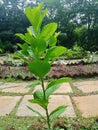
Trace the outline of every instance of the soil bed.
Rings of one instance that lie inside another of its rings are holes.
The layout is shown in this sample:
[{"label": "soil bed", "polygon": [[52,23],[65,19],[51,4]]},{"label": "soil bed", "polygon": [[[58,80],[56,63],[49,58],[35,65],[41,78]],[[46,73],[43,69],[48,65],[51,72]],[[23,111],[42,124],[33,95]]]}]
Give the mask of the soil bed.
[{"label": "soil bed", "polygon": [[[46,78],[53,78],[68,77],[85,77],[98,76],[98,61],[97,63],[89,64],[82,64],[68,65],[54,64],[51,69],[49,73]],[[0,77],[3,78],[11,77],[16,78],[28,80],[32,79],[36,79],[36,77],[28,71],[27,67],[25,66],[16,67],[4,65],[1,65],[0,68]]]}]

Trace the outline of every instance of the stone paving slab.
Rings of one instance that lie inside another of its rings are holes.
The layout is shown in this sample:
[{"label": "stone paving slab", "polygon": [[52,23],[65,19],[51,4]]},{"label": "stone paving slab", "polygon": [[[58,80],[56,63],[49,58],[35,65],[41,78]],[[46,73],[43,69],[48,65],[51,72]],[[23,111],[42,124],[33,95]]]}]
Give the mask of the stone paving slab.
[{"label": "stone paving slab", "polygon": [[97,80],[93,81],[95,80],[91,81],[85,81],[79,82],[75,82],[74,85],[75,86],[83,92],[86,93],[94,92],[98,91],[98,81]]},{"label": "stone paving slab", "polygon": [[14,87],[26,86],[25,87],[29,84],[26,82],[22,82],[20,83],[14,82],[10,83],[5,83],[0,85],[0,89],[4,89]]},{"label": "stone paving slab", "polygon": [[18,110],[16,114],[18,116],[38,116],[26,107],[28,106],[31,107],[36,110],[39,111],[41,111],[39,112],[43,115],[45,115],[45,113],[43,109],[39,106],[37,104],[33,104],[28,102],[29,99],[32,99],[32,95],[25,95],[19,107],[18,106]]},{"label": "stone paving slab", "polygon": [[[61,88],[59,88],[52,94],[62,94],[69,93],[73,93],[72,89],[69,83],[62,83],[60,87]],[[41,85],[37,85],[34,90],[33,92],[37,90],[41,89]],[[47,83],[45,83],[45,88],[47,85]]]},{"label": "stone paving slab", "polygon": [[[61,105],[67,105],[68,107],[66,110],[62,115],[62,116],[75,117],[77,116],[75,115],[73,107],[69,96],[61,95],[52,95],[50,99],[49,108],[49,112],[50,112],[57,107]],[[43,115],[45,116],[45,111],[42,109],[44,108],[42,108],[36,104],[32,104],[27,101],[30,99],[32,99],[32,95],[28,95],[24,96],[24,97],[20,105],[16,114],[18,116],[38,116],[36,114],[29,110],[26,106],[29,106],[38,111]]]},{"label": "stone paving slab", "polygon": [[65,83],[61,84],[60,88],[55,91],[54,93],[57,94],[69,93],[73,93],[72,89],[69,83]]},{"label": "stone paving slab", "polygon": [[15,93],[23,93],[24,94],[29,92],[30,88],[26,88],[25,86],[21,86],[19,87],[15,87],[3,89],[2,92]]},{"label": "stone paving slab", "polygon": [[2,86],[2,92],[16,93],[25,93],[29,92],[29,90],[31,89],[26,87],[28,83],[22,82],[24,83],[5,83],[4,85],[0,85]]},{"label": "stone paving slab", "polygon": [[13,87],[17,86],[16,83],[4,83],[0,85],[0,89],[3,89]]},{"label": "stone paving slab", "polygon": [[59,106],[64,105],[68,106],[65,111],[64,114],[63,112],[61,116],[74,117],[76,117],[73,106],[72,105],[70,97],[66,95],[52,95],[50,98],[50,102],[48,108],[49,106],[49,110],[50,112]]},{"label": "stone paving slab", "polygon": [[9,114],[10,114],[10,113],[16,105],[19,100],[20,100],[21,96],[0,96],[0,116],[5,116]]},{"label": "stone paving slab", "polygon": [[98,116],[98,95],[91,95],[89,96],[84,96],[72,97],[73,100],[77,107],[80,112],[81,112],[82,116],[87,118],[88,117],[94,117]]}]

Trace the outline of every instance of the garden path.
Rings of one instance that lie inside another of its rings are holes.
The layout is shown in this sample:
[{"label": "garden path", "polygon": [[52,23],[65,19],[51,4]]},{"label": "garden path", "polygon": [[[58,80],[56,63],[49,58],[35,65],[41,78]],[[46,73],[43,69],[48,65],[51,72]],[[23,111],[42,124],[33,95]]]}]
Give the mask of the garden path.
[{"label": "garden path", "polygon": [[[61,105],[65,105],[69,106],[65,109],[67,110],[60,116],[74,117],[78,116],[87,117],[94,117],[98,116],[98,80],[86,80],[82,81],[73,81],[69,83],[63,83],[57,91],[51,95],[49,102],[49,112],[50,112],[57,107]],[[0,116],[3,116],[10,115],[11,112],[15,111],[15,116],[36,116],[36,114],[31,111],[26,107],[29,106],[39,111],[44,115],[46,115],[45,114],[44,110],[40,107],[38,105],[29,103],[28,100],[32,98],[32,93],[36,90],[41,88],[41,86],[39,85],[35,88],[37,89],[28,88],[27,85],[31,83],[29,82],[11,82],[13,83],[5,82],[0,82]],[[48,82],[45,82],[45,87],[47,83]]]}]

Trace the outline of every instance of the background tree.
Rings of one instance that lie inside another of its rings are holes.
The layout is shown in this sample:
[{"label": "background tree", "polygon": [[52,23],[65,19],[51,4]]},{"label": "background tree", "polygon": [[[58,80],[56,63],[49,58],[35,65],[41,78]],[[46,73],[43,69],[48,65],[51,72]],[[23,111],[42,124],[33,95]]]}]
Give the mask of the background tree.
[{"label": "background tree", "polygon": [[20,0],[3,0],[3,2],[1,6],[0,7],[0,13],[1,11],[0,16],[0,36],[1,42],[0,46],[5,52],[8,51],[12,51],[13,53],[13,49],[15,48],[13,48],[19,40],[16,38],[15,33],[18,32],[25,32],[25,27],[29,26],[29,24],[23,12],[24,6],[25,6],[23,1],[22,0],[18,1]]},{"label": "background tree", "polygon": [[96,51],[98,50],[98,4],[98,0],[33,0],[35,1],[29,0],[3,0],[3,4],[0,7],[0,36],[1,42],[0,47],[4,49],[6,51],[10,51],[12,50],[12,46],[16,45],[16,43],[20,42],[19,39],[16,38],[15,33],[18,32],[24,33],[26,28],[30,25],[29,24],[24,14],[24,10],[26,6],[33,6],[33,7],[37,5],[41,2],[44,2],[44,8],[46,8],[50,11],[49,12],[47,16],[43,22],[42,26],[52,21],[57,22],[59,26],[58,27],[58,31],[61,32],[58,38],[58,40],[57,44],[59,44],[67,47],[70,48],[75,44],[76,44],[82,47],[87,50]]},{"label": "background tree", "polygon": [[[75,7],[76,9],[76,18],[78,22],[77,26],[80,27],[84,26],[85,24],[87,27],[87,32],[86,34],[87,40],[85,41],[86,45],[86,49],[91,50],[97,49],[96,47],[97,47],[97,43],[98,41],[96,42],[97,41],[93,39],[97,39],[98,35],[98,34],[95,34],[95,29],[96,31],[95,27],[96,28],[98,24],[98,1],[96,0],[78,0],[75,4],[73,8]],[[96,46],[95,49],[94,46]]]},{"label": "background tree", "polygon": [[[97,44],[98,42],[97,36],[98,38],[98,32],[97,34],[95,33],[97,29],[98,21],[98,1],[96,0],[48,0],[43,0],[44,4],[45,2],[45,7],[47,7],[49,11],[48,20],[53,21],[53,20],[58,23],[59,27],[58,26],[58,31],[62,32],[59,37],[58,44],[62,44],[62,45],[67,47],[70,48],[76,43],[81,46],[85,48],[84,49],[88,50],[92,50],[93,51],[98,50]],[[81,37],[79,41],[79,38],[80,36],[77,37],[77,35],[75,32],[76,28],[80,30],[82,30],[77,33],[82,36]],[[36,4],[42,1],[40,0],[36,0]],[[85,29],[84,31],[83,28],[85,25]],[[85,38],[85,42],[84,40]],[[85,31],[85,34],[84,32]],[[80,32],[80,34],[79,33]]]}]

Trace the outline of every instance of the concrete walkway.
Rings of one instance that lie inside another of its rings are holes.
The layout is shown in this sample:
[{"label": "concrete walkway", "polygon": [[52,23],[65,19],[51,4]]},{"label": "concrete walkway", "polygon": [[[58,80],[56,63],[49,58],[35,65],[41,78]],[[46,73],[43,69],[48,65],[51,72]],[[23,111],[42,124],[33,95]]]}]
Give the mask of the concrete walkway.
[{"label": "concrete walkway", "polygon": [[[66,110],[61,116],[73,117],[77,117],[78,115],[75,111],[77,110],[80,116],[81,115],[83,117],[94,117],[98,116],[98,80],[87,80],[85,81],[80,81],[68,83],[63,83],[57,91],[50,96],[49,104],[48,109],[49,107],[49,113],[54,109],[61,105],[66,105],[68,106]],[[0,82],[0,93],[1,91],[0,98],[0,116],[5,116],[9,114],[15,110],[15,109],[17,105],[17,109],[15,115],[18,116],[38,116],[27,108],[27,106],[29,106],[38,111],[40,111],[41,114],[45,116],[45,112],[41,107],[36,104],[32,104],[28,102],[28,100],[33,98],[32,93],[36,90],[41,88],[41,86],[39,84],[34,90],[31,88],[27,88],[27,85],[31,83],[27,82],[22,82],[18,83],[16,82],[12,83],[8,83]],[[47,81],[45,84],[46,87],[47,83]]]}]

